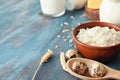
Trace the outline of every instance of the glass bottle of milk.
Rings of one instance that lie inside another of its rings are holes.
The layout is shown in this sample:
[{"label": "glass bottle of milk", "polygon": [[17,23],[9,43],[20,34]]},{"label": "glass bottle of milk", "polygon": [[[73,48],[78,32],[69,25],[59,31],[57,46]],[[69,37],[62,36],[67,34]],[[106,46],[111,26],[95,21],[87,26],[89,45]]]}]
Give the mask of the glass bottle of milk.
[{"label": "glass bottle of milk", "polygon": [[43,14],[54,17],[57,17],[62,16],[65,12],[65,8],[66,0],[40,0],[41,9]]},{"label": "glass bottle of milk", "polygon": [[112,23],[120,26],[120,0],[103,0],[103,1],[100,8],[100,21]]},{"label": "glass bottle of milk", "polygon": [[84,7],[86,5],[87,1],[88,0],[67,0],[66,3],[66,9],[70,11],[74,10],[75,9],[80,9]]}]

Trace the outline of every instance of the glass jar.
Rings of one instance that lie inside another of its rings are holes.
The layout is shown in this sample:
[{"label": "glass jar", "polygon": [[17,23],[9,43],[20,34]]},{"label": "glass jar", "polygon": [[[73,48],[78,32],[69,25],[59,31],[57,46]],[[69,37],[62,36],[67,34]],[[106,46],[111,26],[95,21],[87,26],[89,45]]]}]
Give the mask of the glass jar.
[{"label": "glass jar", "polygon": [[112,23],[120,26],[120,0],[103,0],[103,1],[100,8],[100,21]]},{"label": "glass jar", "polygon": [[41,8],[43,14],[48,15],[53,17],[57,17],[62,16],[65,12],[65,8],[66,0],[40,0]]},{"label": "glass jar", "polygon": [[66,9],[70,11],[74,10],[75,9],[80,9],[84,7],[86,5],[87,1],[88,0],[67,0],[66,3]]}]

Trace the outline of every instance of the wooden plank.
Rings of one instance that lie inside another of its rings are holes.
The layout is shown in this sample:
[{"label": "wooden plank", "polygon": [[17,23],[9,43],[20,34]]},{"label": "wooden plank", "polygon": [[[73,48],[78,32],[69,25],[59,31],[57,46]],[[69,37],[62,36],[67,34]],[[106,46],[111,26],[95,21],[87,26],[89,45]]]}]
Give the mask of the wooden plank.
[{"label": "wooden plank", "polygon": [[[62,37],[65,36],[71,36],[72,31],[70,30],[74,27],[77,26],[78,23],[82,23],[88,21],[90,21],[83,15],[84,13],[84,9],[76,11],[66,12],[65,15],[57,18],[53,18],[42,15],[41,12],[40,7],[39,0],[25,0],[21,1],[15,0],[10,1],[8,0],[0,0],[0,20],[1,18],[0,25],[0,80],[31,80],[34,73],[39,63],[40,58],[42,57],[47,50],[48,49],[50,49],[54,51],[54,57],[47,63],[42,66],[37,75],[36,80],[78,80],[78,79],[70,75],[64,71],[62,69],[60,64],[59,55],[60,51],[66,51],[71,48],[69,45],[73,45],[75,43],[69,43],[69,41],[65,42],[64,41]],[[120,55],[112,63],[108,64],[111,67],[116,69],[120,69],[120,64],[119,59]],[[61,26],[61,22],[63,24],[64,22],[68,22],[70,26]],[[70,31],[66,33],[61,32],[64,29],[69,29]],[[74,20],[69,17],[73,16],[77,19]],[[58,49],[54,49],[57,44],[59,47]],[[57,35],[61,35],[60,39],[59,37],[58,39]]]}]

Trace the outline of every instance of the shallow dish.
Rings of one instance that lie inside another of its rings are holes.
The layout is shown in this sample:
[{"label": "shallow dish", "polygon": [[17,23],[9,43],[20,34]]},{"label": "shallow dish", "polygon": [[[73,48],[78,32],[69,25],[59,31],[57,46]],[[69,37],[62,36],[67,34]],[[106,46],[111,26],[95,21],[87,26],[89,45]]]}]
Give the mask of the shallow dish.
[{"label": "shallow dish", "polygon": [[97,26],[105,27],[106,26],[110,28],[114,28],[116,31],[120,31],[120,27],[116,25],[104,22],[86,22],[88,23],[84,23],[76,27],[73,31],[72,36],[75,43],[76,47],[81,54],[82,55],[87,58],[95,60],[97,60],[104,63],[104,62],[108,62],[114,58],[115,58],[116,54],[117,56],[119,52],[120,54],[120,43],[112,46],[103,47],[91,46],[81,42],[76,38],[76,36],[81,28],[91,28]]}]

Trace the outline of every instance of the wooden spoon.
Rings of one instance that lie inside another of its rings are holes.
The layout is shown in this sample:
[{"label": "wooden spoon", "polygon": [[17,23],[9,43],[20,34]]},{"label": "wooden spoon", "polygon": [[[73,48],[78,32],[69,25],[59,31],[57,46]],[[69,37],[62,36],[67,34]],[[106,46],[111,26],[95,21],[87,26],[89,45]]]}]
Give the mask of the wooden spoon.
[{"label": "wooden spoon", "polygon": [[[88,80],[88,79],[92,80],[96,80],[107,79],[116,79],[120,80],[120,71],[119,71],[112,69],[109,67],[103,64],[93,60],[82,58],[74,58],[70,59],[67,63],[67,69],[70,74],[78,78],[83,79],[87,79]],[[82,61],[84,63],[88,66],[88,68],[93,64],[101,64],[105,67],[106,71],[106,75],[104,77],[100,77],[96,78],[91,77],[78,74],[73,71],[72,70],[72,65],[75,61],[79,61],[78,60]]]}]

